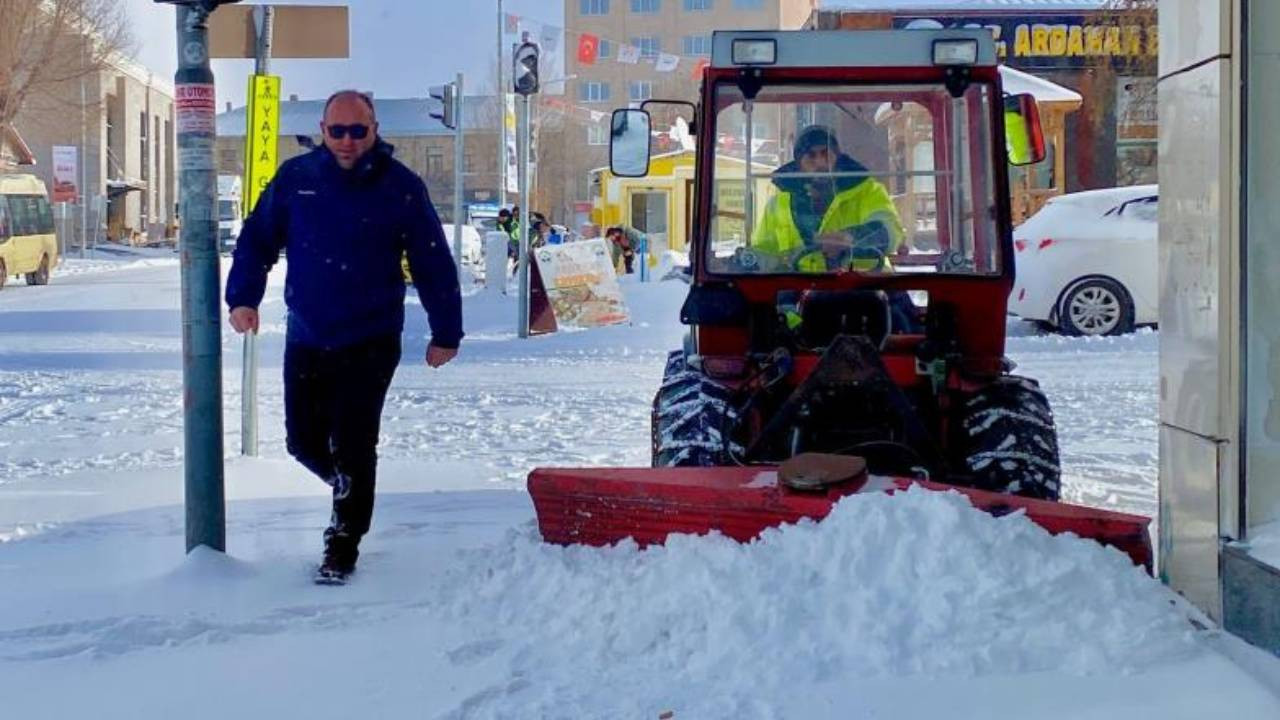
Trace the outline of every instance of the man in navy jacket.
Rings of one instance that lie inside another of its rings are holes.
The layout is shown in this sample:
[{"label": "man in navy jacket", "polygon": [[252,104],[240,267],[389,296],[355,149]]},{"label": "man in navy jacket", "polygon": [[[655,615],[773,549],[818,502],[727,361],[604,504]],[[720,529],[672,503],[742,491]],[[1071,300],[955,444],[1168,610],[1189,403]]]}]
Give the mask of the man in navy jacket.
[{"label": "man in navy jacket", "polygon": [[355,91],[342,91],[328,98],[321,127],[324,145],[284,163],[258,200],[237,241],[226,291],[231,326],[238,332],[257,332],[268,272],[286,248],[288,260],[284,297],[288,309],[284,375],[287,444],[290,454],[333,487],[333,514],[324,535],[325,553],[316,581],[341,584],[355,567],[360,539],[369,529],[373,510],[377,444],[383,402],[400,357],[405,291],[400,258],[407,253],[411,274],[433,334],[424,361],[434,369],[454,358],[463,335],[458,278],[439,219],[422,180],[392,156],[393,148],[380,139],[372,99]]}]

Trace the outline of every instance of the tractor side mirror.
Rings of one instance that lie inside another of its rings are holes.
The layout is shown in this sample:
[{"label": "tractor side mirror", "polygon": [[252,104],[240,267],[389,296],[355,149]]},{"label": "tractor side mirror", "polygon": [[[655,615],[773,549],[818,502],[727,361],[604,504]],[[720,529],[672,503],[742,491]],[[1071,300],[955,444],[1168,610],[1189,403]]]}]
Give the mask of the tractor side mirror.
[{"label": "tractor side mirror", "polygon": [[1038,111],[1038,104],[1033,95],[1026,93],[1004,97],[1004,119],[1008,160],[1011,165],[1018,166],[1032,165],[1044,161],[1046,154],[1045,141]]},{"label": "tractor side mirror", "polygon": [[610,168],[612,175],[620,177],[642,177],[648,174],[650,158],[651,119],[648,111],[636,109],[617,109],[612,112],[610,128]]}]

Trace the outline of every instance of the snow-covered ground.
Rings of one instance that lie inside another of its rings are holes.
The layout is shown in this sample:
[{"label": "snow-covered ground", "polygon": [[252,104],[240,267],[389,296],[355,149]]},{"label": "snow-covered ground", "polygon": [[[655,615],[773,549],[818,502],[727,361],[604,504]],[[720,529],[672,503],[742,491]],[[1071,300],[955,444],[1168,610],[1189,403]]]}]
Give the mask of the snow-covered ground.
[{"label": "snow-covered ground", "polygon": [[[46,288],[9,285],[0,298],[0,718],[296,717],[559,718],[1130,718],[1280,718],[1280,701],[1236,661],[1255,656],[1213,630],[1197,630],[1170,593],[1113,552],[1083,541],[1048,536],[1019,517],[990,518],[951,496],[928,493],[850,498],[827,521],[780,529],[745,547],[719,538],[683,538],[649,551],[553,547],[539,543],[523,481],[537,465],[646,465],[648,458],[648,411],[667,350],[679,346],[681,283],[623,284],[636,322],[630,326],[516,340],[513,301],[477,293],[466,298],[467,339],[457,362],[435,372],[421,365],[426,323],[411,294],[404,357],[384,413],[377,512],[354,583],[344,588],[319,588],[309,582],[328,515],[327,489],[284,455],[281,412],[282,274],[278,269],[263,308],[260,459],[239,458],[240,339],[223,337],[229,552],[184,554],[179,269],[171,253],[103,258],[69,260]],[[1015,321],[1009,348],[1022,373],[1040,378],[1058,415],[1068,500],[1151,515],[1155,511],[1157,334],[1097,340],[1037,336]]]}]

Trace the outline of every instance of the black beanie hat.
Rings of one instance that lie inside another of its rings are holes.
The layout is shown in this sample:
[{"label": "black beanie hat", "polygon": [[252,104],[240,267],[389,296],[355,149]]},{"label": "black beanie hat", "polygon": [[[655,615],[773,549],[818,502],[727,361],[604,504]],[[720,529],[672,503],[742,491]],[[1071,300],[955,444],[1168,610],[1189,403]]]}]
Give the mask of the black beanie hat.
[{"label": "black beanie hat", "polygon": [[839,148],[838,140],[829,128],[821,125],[810,125],[804,129],[797,135],[794,145],[794,157],[798,159],[814,147],[827,146],[833,151],[838,152]]}]

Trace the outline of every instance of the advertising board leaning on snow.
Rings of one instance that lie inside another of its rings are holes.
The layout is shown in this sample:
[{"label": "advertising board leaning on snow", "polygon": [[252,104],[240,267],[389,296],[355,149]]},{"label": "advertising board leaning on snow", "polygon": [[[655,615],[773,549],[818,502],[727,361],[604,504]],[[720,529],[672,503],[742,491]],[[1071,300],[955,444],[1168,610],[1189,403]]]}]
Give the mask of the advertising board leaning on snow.
[{"label": "advertising board leaning on snow", "polygon": [[385,397],[400,358],[405,289],[399,261],[406,253],[419,298],[427,312],[433,338],[424,357],[429,367],[438,368],[455,357],[462,335],[460,287],[441,224],[423,181],[392,157],[393,148],[379,138],[373,100],[352,90],[330,96],[321,125],[324,145],[284,164],[261,196],[238,240],[226,292],[231,324],[237,332],[258,332],[258,307],[264,295],[268,272],[286,248],[290,260],[284,297],[289,310],[284,358],[286,443],[289,453],[333,488],[333,513],[324,534],[325,550],[316,581],[340,585],[355,568],[360,540],[371,527],[379,429]]}]

